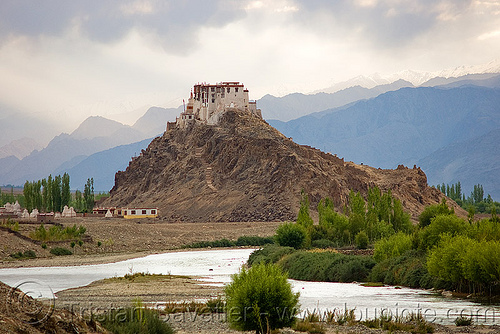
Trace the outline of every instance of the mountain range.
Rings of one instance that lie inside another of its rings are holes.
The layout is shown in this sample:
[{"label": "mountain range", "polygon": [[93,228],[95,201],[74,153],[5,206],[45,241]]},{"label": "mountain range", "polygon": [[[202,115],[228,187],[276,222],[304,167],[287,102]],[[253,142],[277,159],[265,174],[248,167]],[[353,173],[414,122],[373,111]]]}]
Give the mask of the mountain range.
[{"label": "mountain range", "polygon": [[[303,94],[295,93],[280,97],[267,95],[256,101],[265,119],[284,134],[299,143],[313,146],[349,160],[382,168],[394,168],[400,164],[421,166],[427,175],[429,184],[461,182],[465,190],[480,182],[495,199],[500,198],[499,173],[496,167],[500,161],[495,140],[500,129],[499,110],[500,66],[495,62],[474,72],[469,68],[431,74],[408,71],[389,77],[360,77],[336,86],[344,88],[330,93]],[[0,184],[22,185],[27,180],[34,180],[66,172],[70,173],[72,189],[82,189],[87,177],[94,177],[96,191],[107,191],[113,186],[115,173],[126,168],[128,161],[146,148],[149,141],[164,132],[166,121],[173,121],[183,107],[169,109],[152,107],[131,126],[97,116],[90,117],[69,134],[63,133],[54,137],[44,149],[39,143],[46,139],[44,130],[57,131],[57,125],[41,120],[34,116],[22,120],[15,112],[0,105],[0,119],[4,129],[0,133],[0,143],[9,143],[0,147]],[[496,73],[487,73],[498,68]]]},{"label": "mountain range", "polygon": [[[299,144],[306,144],[337,155],[351,161],[382,168],[394,168],[400,164],[420,166],[427,174],[430,184],[462,182],[464,189],[471,189],[473,184],[482,183],[486,193],[490,193],[494,198],[500,198],[500,180],[498,170],[494,166],[500,164],[500,157],[495,148],[472,147],[476,145],[488,143],[495,146],[491,140],[500,128],[500,75],[496,77],[479,81],[477,87],[471,80],[456,81],[449,87],[425,87],[403,88],[396,91],[388,92],[371,99],[359,101],[353,104],[312,114],[286,122],[269,120],[270,124]],[[473,167],[483,163],[482,168],[476,171]],[[465,163],[466,155],[475,161]],[[441,170],[448,166],[446,173]]]}]

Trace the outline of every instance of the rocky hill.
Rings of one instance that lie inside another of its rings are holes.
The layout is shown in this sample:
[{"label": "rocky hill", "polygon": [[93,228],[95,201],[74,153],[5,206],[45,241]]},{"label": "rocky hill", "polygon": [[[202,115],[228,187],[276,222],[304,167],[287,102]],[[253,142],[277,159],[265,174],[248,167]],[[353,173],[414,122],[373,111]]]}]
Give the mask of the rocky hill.
[{"label": "rocky hill", "polygon": [[368,188],[378,185],[382,190],[391,189],[394,195],[401,200],[405,209],[415,217],[427,205],[438,203],[443,195],[427,185],[426,175],[418,168],[409,169],[401,166],[394,170],[383,170],[348,162],[310,147],[298,145],[259,118],[235,109],[226,110],[218,126],[196,124],[186,129],[173,129],[154,139],[146,150],[130,162],[126,170],[115,175],[115,183],[110,196],[102,205],[106,206],[137,207],[146,206],[159,207],[163,219],[199,222],[214,221],[270,221],[295,219],[298,211],[301,189],[308,193],[313,210],[321,198],[330,197],[338,208],[346,204],[351,189],[366,194]]}]

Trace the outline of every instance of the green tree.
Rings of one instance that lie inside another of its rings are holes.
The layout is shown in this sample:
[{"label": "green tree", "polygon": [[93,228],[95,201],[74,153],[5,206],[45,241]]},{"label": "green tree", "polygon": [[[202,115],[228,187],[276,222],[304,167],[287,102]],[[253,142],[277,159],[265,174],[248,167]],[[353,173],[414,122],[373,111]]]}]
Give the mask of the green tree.
[{"label": "green tree", "polygon": [[47,198],[46,203],[46,209],[49,213],[49,211],[54,211],[54,199],[52,186],[53,180],[52,175],[49,175],[47,179],[47,190],[46,194]]},{"label": "green tree", "polygon": [[53,211],[57,211],[61,213],[62,209],[61,203],[62,205],[61,189],[62,183],[62,179],[60,175],[56,175],[58,176],[55,176],[52,182],[52,192],[51,192],[53,200]]},{"label": "green tree", "polygon": [[446,203],[446,198],[443,197],[442,202],[438,205],[434,205],[426,207],[423,212],[419,215],[419,223],[420,227],[424,227],[428,226],[431,222],[432,219],[438,215],[452,215],[454,214],[454,210],[449,208]]},{"label": "green tree", "polygon": [[356,236],[355,239],[356,247],[359,249],[366,249],[368,246],[369,240],[367,235],[364,231],[360,231]]},{"label": "green tree", "polygon": [[62,207],[71,205],[70,204],[71,197],[70,188],[70,178],[69,174],[65,173],[64,174],[62,178],[61,195],[61,205]]},{"label": "green tree", "polygon": [[231,326],[236,329],[245,331],[254,330],[258,333],[266,333],[270,330],[292,326],[295,321],[295,317],[298,313],[298,303],[299,293],[293,293],[290,283],[287,280],[287,274],[282,272],[281,268],[274,264],[268,264],[260,263],[253,266],[249,269],[242,268],[240,272],[232,276],[232,282],[226,286],[224,290],[226,298],[228,319]]},{"label": "green tree", "polygon": [[83,193],[79,190],[77,190],[75,191],[74,200],[73,206],[75,210],[75,211],[80,212],[84,211],[85,208],[84,201],[82,194]]},{"label": "green tree", "polygon": [[94,183],[93,178],[89,178],[86,183],[84,189],[84,194],[85,212],[92,212],[94,205]]},{"label": "green tree", "polygon": [[23,192],[25,199],[25,205],[26,209],[30,212],[33,210],[34,206],[33,201],[33,197],[32,184],[28,181],[26,181],[24,185]]},{"label": "green tree", "polygon": [[285,246],[292,247],[296,249],[303,248],[307,243],[308,233],[305,227],[297,223],[293,223],[285,223],[279,226],[276,232],[275,239],[277,243],[281,246]]},{"label": "green tree", "polygon": [[309,209],[309,200],[307,195],[303,189],[301,192],[301,196],[300,207],[298,215],[296,222],[301,225],[305,227],[307,229],[313,226],[314,222],[310,216]]},{"label": "green tree", "polygon": [[373,256],[376,262],[381,262],[387,259],[400,256],[412,248],[412,237],[402,232],[399,232],[386,239],[382,239],[376,242],[374,246],[374,254]]}]

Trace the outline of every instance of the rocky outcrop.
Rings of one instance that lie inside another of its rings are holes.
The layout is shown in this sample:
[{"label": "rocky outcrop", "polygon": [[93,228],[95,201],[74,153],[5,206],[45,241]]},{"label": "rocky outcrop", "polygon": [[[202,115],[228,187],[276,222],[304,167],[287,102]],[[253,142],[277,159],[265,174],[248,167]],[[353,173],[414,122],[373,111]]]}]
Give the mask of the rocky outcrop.
[{"label": "rocky outcrop", "polygon": [[298,211],[301,189],[305,190],[309,195],[312,211],[323,197],[330,197],[338,209],[347,203],[350,190],[359,191],[365,196],[369,187],[378,186],[384,191],[391,189],[393,195],[401,200],[405,209],[415,217],[428,205],[439,203],[443,195],[435,189],[428,186],[426,176],[420,168],[407,168],[401,165],[395,170],[383,170],[347,162],[335,156],[310,147],[298,145],[256,116],[232,108],[224,113],[218,125],[193,124],[188,129],[172,129],[152,141],[148,148],[130,162],[127,170],[117,173],[111,195],[102,205],[135,207],[144,206],[159,207],[161,216],[166,220],[177,221],[270,221],[295,219]]}]

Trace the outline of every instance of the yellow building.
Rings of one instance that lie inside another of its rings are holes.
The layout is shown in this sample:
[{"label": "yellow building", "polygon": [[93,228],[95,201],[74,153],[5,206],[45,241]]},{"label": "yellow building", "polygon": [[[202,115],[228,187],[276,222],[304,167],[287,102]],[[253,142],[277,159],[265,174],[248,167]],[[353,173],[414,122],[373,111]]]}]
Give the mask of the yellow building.
[{"label": "yellow building", "polygon": [[122,212],[123,217],[127,219],[142,218],[157,218],[158,216],[158,208],[123,208],[121,214]]}]

